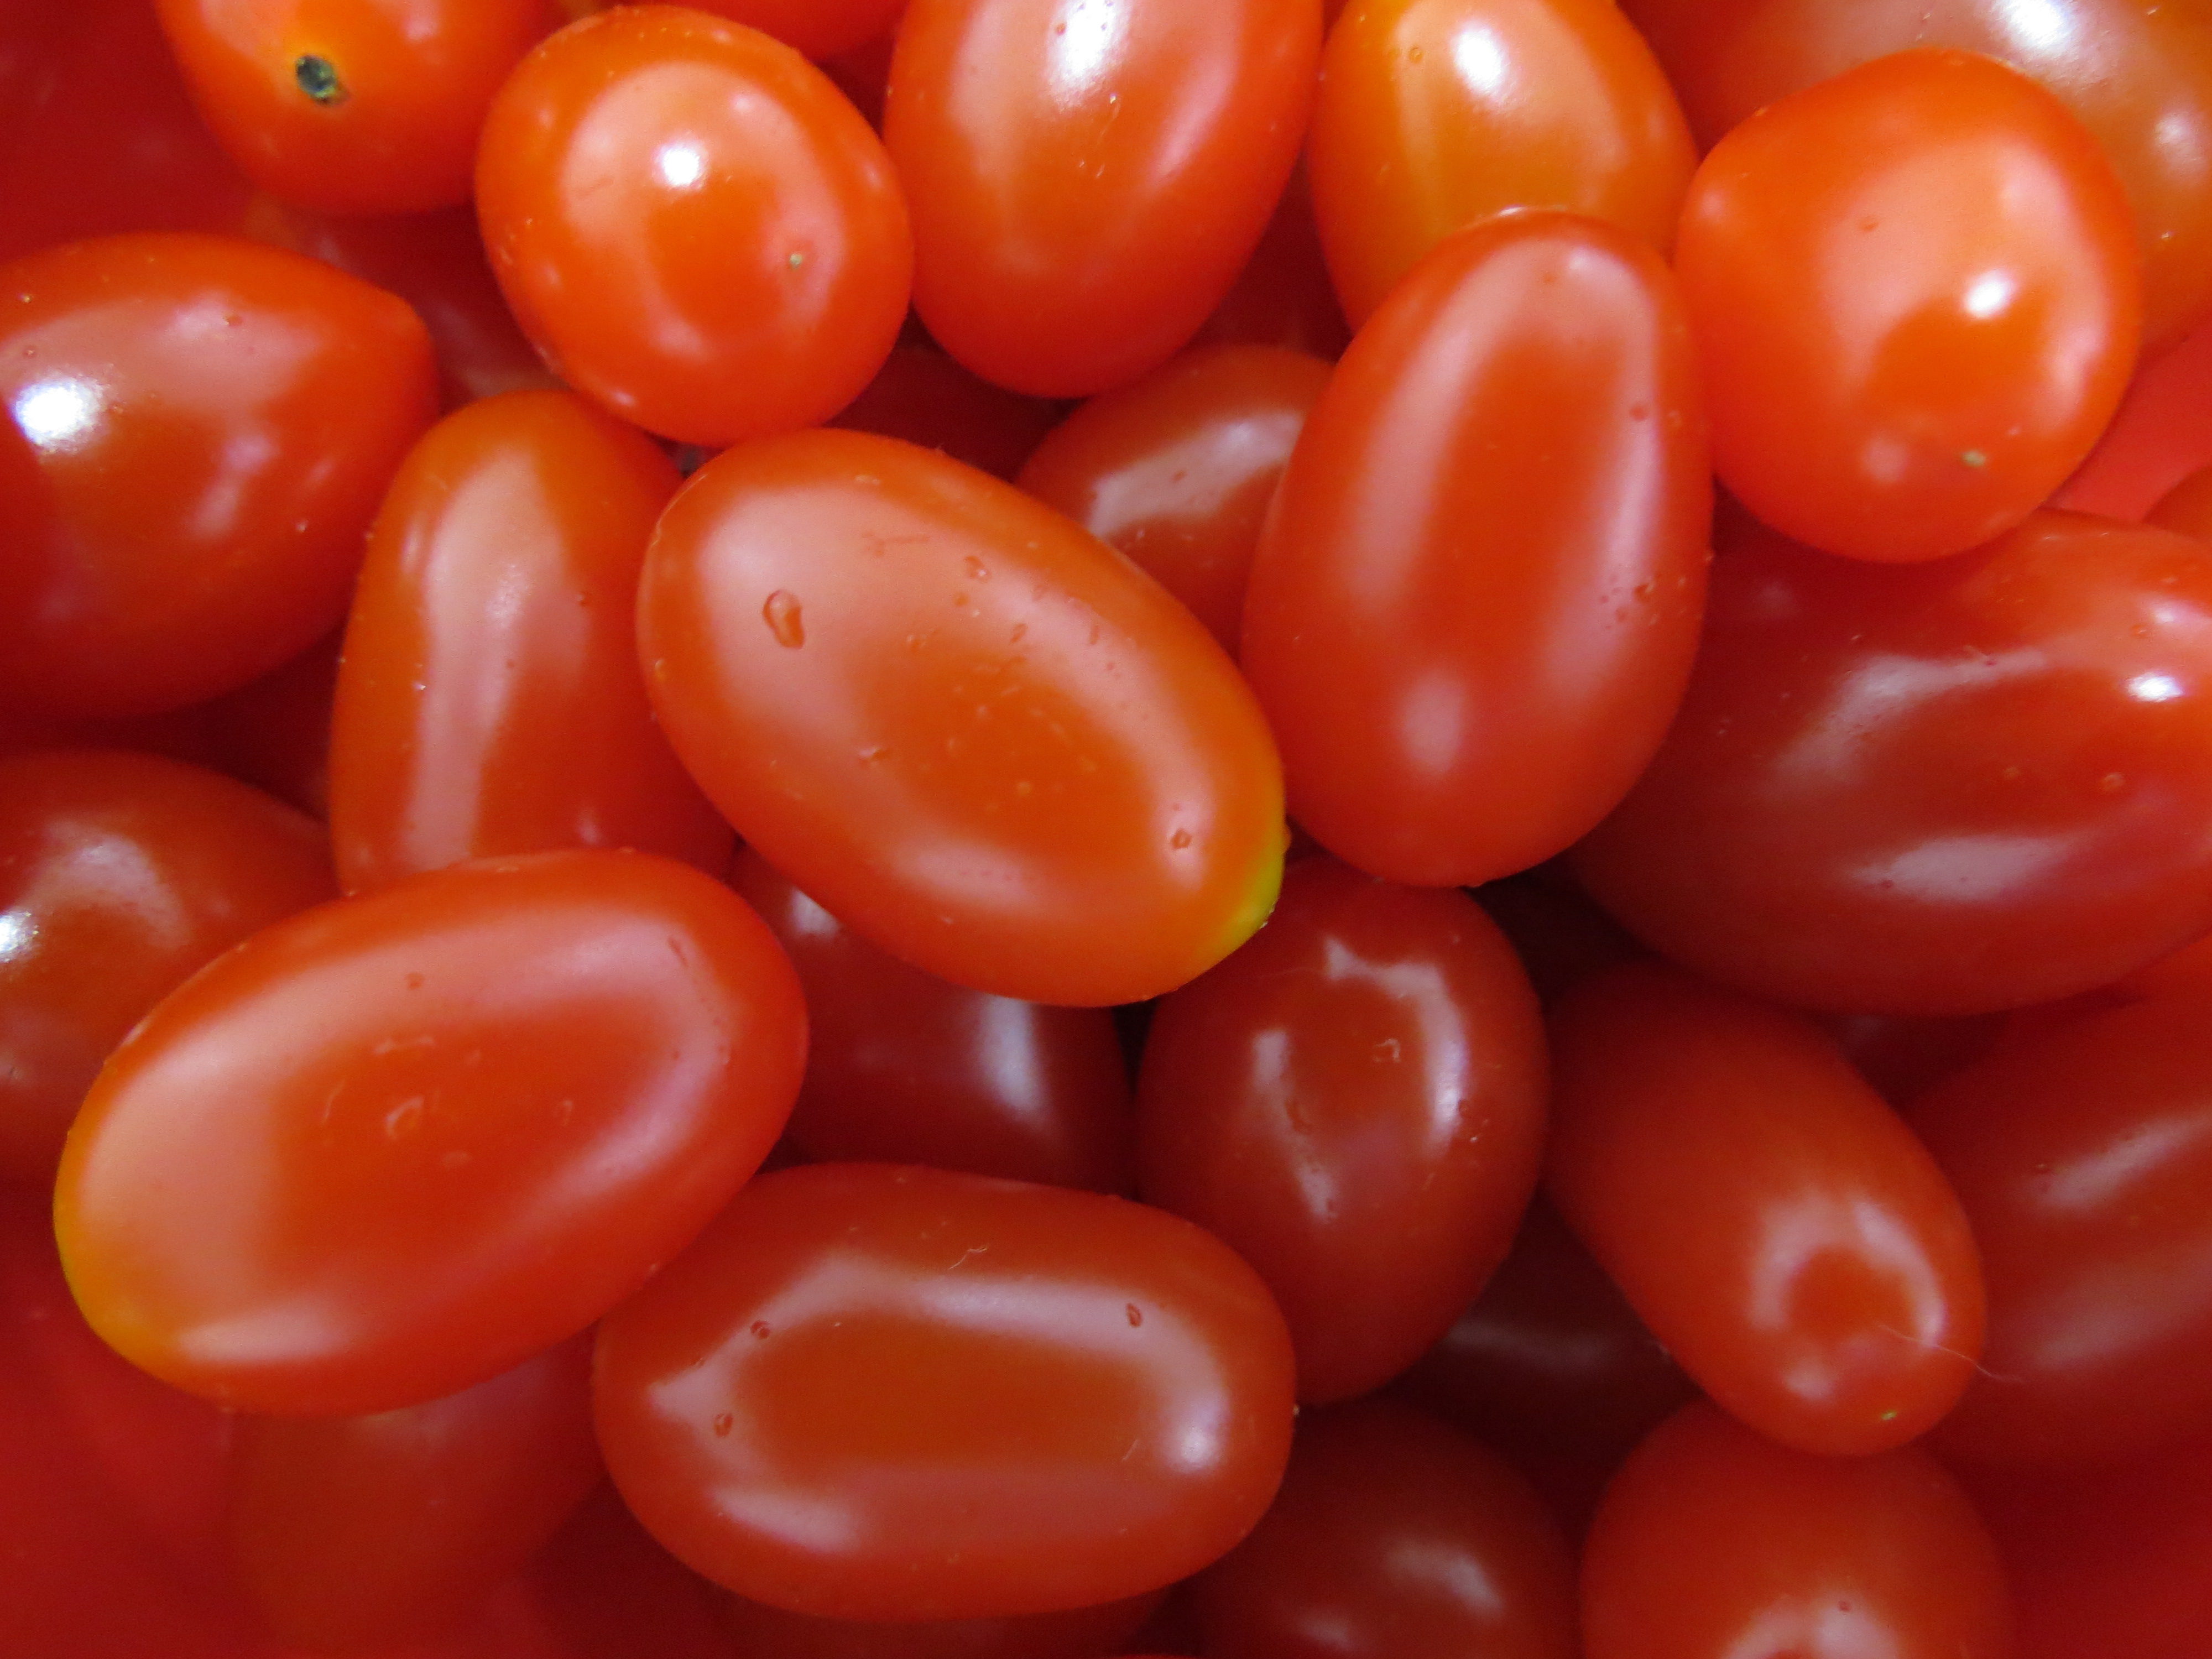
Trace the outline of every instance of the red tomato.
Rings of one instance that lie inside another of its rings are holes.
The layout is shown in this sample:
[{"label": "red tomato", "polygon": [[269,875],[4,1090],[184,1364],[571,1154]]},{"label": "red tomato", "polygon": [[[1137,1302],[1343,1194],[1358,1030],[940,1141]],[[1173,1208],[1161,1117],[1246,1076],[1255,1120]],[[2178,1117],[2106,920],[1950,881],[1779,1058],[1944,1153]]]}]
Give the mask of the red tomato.
[{"label": "red tomato", "polygon": [[631,422],[670,437],[711,446],[811,425],[846,406],[881,367],[907,312],[912,255],[906,210],[881,143],[830,81],[788,47],[756,31],[679,6],[622,5],[565,28],[538,46],[504,83],[485,122],[477,162],[477,204],[493,267],[521,325],[565,380]]},{"label": "red tomato", "polygon": [[1392,887],[1319,857],[1291,864],[1271,923],[1227,962],[1160,1001],[1147,1036],[1139,1086],[1140,1188],[1146,1200],[1197,1222],[1235,1247],[1267,1280],[1291,1325],[1302,1400],[1323,1402],[1364,1394],[1404,1370],[1449,1326],[1503,1259],[1536,1181],[1544,1128],[1545,1050],[1534,995],[1504,937],[1466,895]]},{"label": "red tomato", "polygon": [[768,33],[817,60],[848,53],[877,40],[895,27],[906,0],[691,0],[699,9],[718,15]]},{"label": "red tomato", "polygon": [[599,1431],[611,1473],[634,1511],[679,1559],[750,1598],[819,1616],[901,1620],[994,1617],[1081,1607],[1161,1587],[1213,1560],[1251,1528],[1275,1492],[1290,1446],[1292,1360],[1280,1316],[1256,1275],[1223,1243],[1166,1213],[1097,1194],[892,1165],[824,1165],[765,1176],[744,1189],[691,1249],[601,1324],[596,1375]]},{"label": "red tomato", "polygon": [[1082,396],[1124,383],[1163,363],[1195,334],[1250,258],[1295,163],[1311,96],[1321,38],[1318,0],[912,0],[901,21],[886,104],[884,135],[915,216],[915,304],[935,338],[983,378],[1039,396]]},{"label": "red tomato", "polygon": [[829,423],[843,428],[896,437],[941,452],[1000,478],[1012,479],[1060,416],[1060,404],[1017,394],[979,379],[933,346],[896,347],[871,384]]},{"label": "red tomato", "polygon": [[590,1337],[580,1336],[470,1389],[414,1407],[365,1416],[242,1419],[230,1472],[229,1531],[241,1583],[271,1628],[308,1647],[349,1652],[453,1623],[550,1539],[599,1480],[602,1469],[591,1425]]},{"label": "red tomato", "polygon": [[155,1003],[196,969],[258,929],[336,896],[326,837],[297,811],[220,775],[149,754],[62,750],[0,759],[0,1177],[50,1184],[72,1118],[107,1054]]},{"label": "red tomato", "polygon": [[1710,488],[1690,347],[1670,277],[1655,253],[1610,226],[1561,215],[1524,213],[1463,232],[1432,252],[1362,331],[1315,408],[1295,450],[1249,576],[1242,658],[1283,747],[1292,815],[1336,855],[1371,873],[1412,884],[1470,884],[1522,869],[1564,849],[1617,802],[1659,744],[1690,668],[1702,603]]},{"label": "red tomato", "polygon": [[1337,291],[1357,328],[1423,255],[1451,234],[1500,211],[1544,208],[1583,214],[1613,224],[1664,252],[1697,159],[1682,113],[1651,52],[1610,0],[1360,0],[1329,33],[1309,144],[1315,210]]},{"label": "red tomato", "polygon": [[1916,1106],[1913,1123],[1957,1189],[1979,1245],[1990,1297],[1985,1375],[1978,1377],[1937,1437],[1947,1451],[1990,1463],[2094,1462],[2148,1452],[2200,1429],[2212,1414],[2212,1219],[2202,1199],[2212,1177],[2212,1061],[2204,1037],[2212,1023],[2212,987],[2198,984],[2136,1006],[2087,1014],[2008,1045],[1939,1085]]},{"label": "red tomato", "polygon": [[1607,1492],[1585,1548],[1581,1576],[1583,1650],[1588,1659],[1714,1659],[1714,1656],[1804,1656],[1806,1659],[2011,1659],[2012,1620],[2005,1579],[1989,1535],[1956,1483],[1927,1455],[1910,1447],[1867,1457],[1824,1458],[1771,1444],[1701,1402],[1672,1418],[1633,1455]]},{"label": "red tomato", "polygon": [[732,1659],[731,1644],[716,1614],[721,1594],[672,1559],[643,1532],[610,1486],[603,1486],[532,1563],[528,1574],[532,1587],[551,1616],[562,1638],[558,1659]]},{"label": "red tomato", "polygon": [[2061,99],[2099,142],[2127,191],[2143,272],[2147,344],[2172,343],[2212,305],[2212,32],[2203,8],[2136,0],[2041,0],[2032,7],[1994,0],[1630,0],[1623,8],[1647,36],[1668,72],[1700,143],[1708,146],[1764,106],[1869,59],[1915,46],[1949,46],[1988,55],[2035,79]]},{"label": "red tomato", "polygon": [[1316,357],[1267,346],[1221,345],[1185,352],[1142,380],[1087,402],[1043,440],[1018,474],[1018,484],[1121,551],[1182,601],[1232,654],[1238,648],[1247,576],[1266,512],[1304,422],[1329,379],[1329,365]]},{"label": "red tomato", "polygon": [[627,847],[679,859],[720,875],[728,859],[732,835],[678,763],[654,722],[635,657],[635,593],[652,526],[680,481],[676,467],[644,436],[567,392],[523,392],[472,404],[434,427],[401,465],[372,532],[346,634],[331,738],[331,823],[340,879],[353,892],[467,859],[583,846]]},{"label": "red tomato", "polygon": [[2207,324],[2167,350],[2143,363],[2094,451],[2051,501],[2053,507],[2124,519],[2141,519],[2163,495],[2191,472],[2212,463],[2212,324]]},{"label": "red tomato", "polygon": [[1130,1651],[1126,1640],[1140,1629],[1164,1598],[1157,1591],[1091,1607],[997,1619],[908,1621],[848,1620],[810,1617],[729,1594],[718,1598],[718,1612],[739,1654],[774,1655],[775,1659],[1094,1659],[1095,1656]]},{"label": "red tomato", "polygon": [[293,660],[198,710],[213,728],[210,762],[230,775],[269,793],[319,819],[327,819],[329,807],[327,758],[342,633],[332,633]]},{"label": "red tomato", "polygon": [[1273,905],[1284,845],[1278,764],[1261,714],[1227,658],[1182,606],[1109,549],[1012,488],[914,447],[865,434],[821,431],[729,450],[698,471],[662,517],[640,594],[640,636],[655,706],[679,755],[747,842],[849,927],[904,960],[953,982],[1031,1000],[1092,1005],[1137,1000],[1185,982],[1243,942]]},{"label": "red tomato", "polygon": [[1134,1188],[1134,1128],[1128,1084],[1111,1015],[1104,1010],[1046,1006],[953,987],[890,957],[853,933],[748,848],[740,849],[730,881],[776,933],[797,968],[809,1007],[811,1042],[806,1073],[786,1133],[787,1144],[810,1160],[913,1163],[1021,1180],[1124,1194]]},{"label": "red tomato", "polygon": [[1715,465],[1721,480],[1759,519],[1820,550],[1881,561],[1919,561],[1961,551],[2014,526],[2085,458],[2117,406],[2135,362],[2141,313],[2132,225],[2118,181],[2094,141],[2053,95],[2017,72],[1971,53],[1927,49],[1881,58],[1770,105],[1723,139],[1699,169],[1684,208],[1675,258],[1711,399]]},{"label": "red tomato", "polygon": [[1479,1654],[1486,1659],[1571,1659],[1575,1653],[1572,1568],[1567,1547],[1532,1489],[1484,1446],[1401,1404],[1370,1401],[1304,1418],[1280,1495],[1249,1539],[1197,1580],[1195,1596],[1207,1659],[1415,1659]]},{"label": "red tomato", "polygon": [[1315,221],[1306,168],[1297,167],[1250,258],[1224,300],[1193,338],[1191,344],[1253,344],[1272,346],[1334,361],[1349,343],[1350,331],[1328,270]]},{"label": "red tomato", "polygon": [[234,689],[302,651],[342,617],[368,524],[390,472],[434,413],[431,343],[404,302],[315,261],[243,240],[174,234],[113,237],[51,249],[0,268],[0,396],[13,418],[0,423],[1,471],[18,478],[27,452],[38,483],[17,493],[0,486],[0,526],[14,551],[0,580],[0,696],[62,713],[113,715],[176,707]]},{"label": "red tomato", "polygon": [[213,132],[253,182],[281,200],[332,213],[404,213],[462,204],[469,200],[477,137],[494,93],[530,46],[562,20],[550,0],[153,0],[195,102]]},{"label": "red tomato", "polygon": [[1714,1401],[1765,1436],[1810,1452],[1856,1456],[1903,1444],[1933,1425],[1966,1390],[1984,1340],[1984,1289],[1973,1240],[1959,1200],[1920,1143],[1809,1020],[1705,986],[1658,964],[1629,963],[1571,991],[1553,1015],[1553,1127],[1547,1158],[1546,1186],[1566,1218],[1660,1341]]},{"label": "red tomato", "polygon": [[1973,554],[1904,571],[1827,558],[1763,534],[1718,561],[1705,645],[1684,709],[1659,756],[1621,807],[1575,852],[1575,867],[1595,896],[1646,941],[1697,971],[1793,1005],[1859,1012],[1960,1015],[2050,1000],[2107,982],[2212,927],[2212,564],[2201,544],[2159,530],[2046,513]]},{"label": "red tomato", "polygon": [[220,1402],[266,1413],[362,1413],[415,1403],[471,1386],[581,1328],[639,1285],[694,1234],[756,1167],[779,1133],[799,1082],[805,1033],[797,982],[771,934],[727,889],[684,866],[641,854],[579,851],[459,866],[307,913],[258,934],[165,1000],[109,1061],[70,1134],[55,1216],[73,1291],[101,1336],[145,1370]]},{"label": "red tomato", "polygon": [[2146,521],[2205,541],[2212,541],[2212,464],[2187,474],[2157,499],[2146,517]]}]

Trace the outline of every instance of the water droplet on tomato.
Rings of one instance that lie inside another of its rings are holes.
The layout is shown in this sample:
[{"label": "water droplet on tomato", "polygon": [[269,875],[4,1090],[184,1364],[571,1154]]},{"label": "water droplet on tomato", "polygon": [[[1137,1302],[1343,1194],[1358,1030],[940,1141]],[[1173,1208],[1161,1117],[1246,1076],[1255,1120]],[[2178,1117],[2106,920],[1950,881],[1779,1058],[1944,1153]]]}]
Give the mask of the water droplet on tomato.
[{"label": "water droplet on tomato", "polygon": [[1170,836],[1170,843],[1171,848],[1179,850],[1188,848],[1192,843],[1193,836],[1190,831],[1186,829],[1178,829]]},{"label": "water droplet on tomato", "polygon": [[799,648],[805,643],[799,600],[789,592],[779,589],[769,594],[763,608],[763,618],[779,645],[789,648]]},{"label": "water droplet on tomato", "polygon": [[750,1327],[750,1333],[756,1340],[765,1340],[772,1334],[770,1326],[765,1321],[755,1321]]},{"label": "water droplet on tomato", "polygon": [[1132,1328],[1142,1327],[1143,1320],[1142,1310],[1135,1304],[1127,1304],[1125,1310],[1127,1322]]},{"label": "water droplet on tomato", "polygon": [[713,1420],[713,1431],[717,1437],[726,1437],[732,1431],[734,1423],[733,1414],[727,1413],[716,1414]]}]

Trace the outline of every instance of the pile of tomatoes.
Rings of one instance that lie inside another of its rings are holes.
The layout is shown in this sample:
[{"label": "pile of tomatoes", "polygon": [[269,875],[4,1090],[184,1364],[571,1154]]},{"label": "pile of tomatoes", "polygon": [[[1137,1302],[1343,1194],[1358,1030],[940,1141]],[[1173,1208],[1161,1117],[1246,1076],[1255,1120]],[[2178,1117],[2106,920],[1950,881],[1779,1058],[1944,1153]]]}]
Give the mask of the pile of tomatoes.
[{"label": "pile of tomatoes", "polygon": [[2203,1659],[2212,1629],[2212,5],[2192,0],[0,0],[0,1654],[13,1659]]}]

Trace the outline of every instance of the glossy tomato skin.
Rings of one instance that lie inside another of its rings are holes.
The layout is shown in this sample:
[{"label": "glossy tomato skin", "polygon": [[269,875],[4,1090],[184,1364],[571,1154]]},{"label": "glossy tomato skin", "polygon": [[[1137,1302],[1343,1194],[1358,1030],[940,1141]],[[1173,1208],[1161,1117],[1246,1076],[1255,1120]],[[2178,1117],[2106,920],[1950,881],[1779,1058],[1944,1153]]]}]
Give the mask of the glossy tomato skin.
[{"label": "glossy tomato skin", "polygon": [[1124,0],[1109,8],[1065,7],[1059,0],[912,0],[900,22],[884,131],[915,215],[915,304],[935,338],[976,374],[1017,390],[1047,396],[1084,396],[1128,381],[1165,362],[1199,330],[1253,252],[1290,175],[1307,120],[1321,40],[1318,0]]},{"label": "glossy tomato skin", "polygon": [[1900,1659],[2010,1659],[2014,1625],[2003,1571],[1988,1533],[1954,1480],[1917,1447],[1854,1458],[1823,1458],[1773,1445],[1702,1401],[1671,1418],[1634,1453],[1605,1494],[1584,1551],[1581,1577],[1583,1650],[1589,1659],[1709,1659],[1716,1654],[1799,1655],[1821,1659],[1878,1653]]},{"label": "glossy tomato skin", "polygon": [[58,750],[0,759],[0,926],[9,946],[0,956],[0,1177],[50,1184],[69,1126],[102,1062],[142,1016],[193,971],[256,930],[336,896],[326,836],[300,812],[227,777],[152,754]]},{"label": "glossy tomato skin", "polygon": [[167,999],[110,1060],[71,1133],[57,1193],[55,1218],[74,1291],[100,1335],[146,1370],[217,1401],[262,1413],[360,1413],[421,1402],[479,1382],[586,1325],[679,1249],[763,1159],[781,1127],[803,1065],[805,1024],[796,980],[771,934],[727,889],[685,866],[642,854],[583,850],[471,863],[314,910],[258,934]]},{"label": "glossy tomato skin", "polygon": [[598,1428],[610,1470],[630,1506],[666,1547],[717,1582],[770,1604],[829,1617],[902,1620],[994,1617],[1091,1605],[1166,1585],[1217,1558],[1251,1528],[1275,1492],[1290,1448],[1292,1360],[1280,1316],[1257,1277],[1225,1246],[1182,1219],[1115,1198],[910,1167],[861,1164],[781,1170],[748,1185],[687,1253],[601,1324],[596,1375]]},{"label": "glossy tomato skin", "polygon": [[1291,1326],[1301,1399],[1317,1403],[1363,1395],[1403,1370],[1447,1328],[1504,1257],[1536,1181],[1543,1138],[1546,1056],[1535,998],[1505,939],[1465,894],[1395,887],[1317,856],[1292,863],[1271,922],[1235,956],[1158,1003],[1146,1043],[1139,1089],[1141,1191],[1146,1200],[1194,1220],[1234,1246],[1267,1279]]},{"label": "glossy tomato skin", "polygon": [[1984,550],[1911,569],[1874,570],[1757,534],[1719,561],[1705,647],[1680,720],[1635,792],[1574,854],[1574,867],[1594,896],[1645,941],[1698,972],[1783,1002],[1844,1012],[1962,1015],[2051,1000],[2107,982],[2212,927],[2204,825],[2212,811],[2212,709],[2200,692],[2212,673],[2212,568],[2201,545],[2166,531],[2042,513]]},{"label": "glossy tomato skin", "polygon": [[825,1620],[789,1612],[726,1592],[717,1599],[717,1612],[740,1652],[773,1654],[779,1659],[1095,1659],[1097,1655],[1128,1652],[1127,1639],[1139,1632],[1165,1597],[1155,1591],[1091,1607],[994,1619],[908,1621]]},{"label": "glossy tomato skin", "polygon": [[1702,146],[1710,146],[1760,107],[1870,59],[1916,46],[1949,46],[1995,58],[2034,79],[2055,94],[2098,140],[2127,191],[2143,270],[2146,349],[2158,349],[2180,337],[2212,305],[2212,27],[2202,9],[2129,0],[2068,0],[2030,9],[1993,0],[1866,0],[1841,7],[1812,0],[1631,0],[1624,8],[1663,62]]},{"label": "glossy tomato skin", "polygon": [[589,1334],[563,1343],[469,1389],[415,1407],[362,1416],[241,1419],[229,1474],[228,1535],[240,1583],[270,1628],[309,1648],[351,1652],[447,1626],[515,1571],[556,1532],[603,1475],[591,1419]]},{"label": "glossy tomato skin", "polygon": [[1226,295],[1192,340],[1191,344],[1257,344],[1292,350],[1334,362],[1348,344],[1351,332],[1328,272],[1315,220],[1307,168],[1297,167],[1251,257]]},{"label": "glossy tomato skin", "polygon": [[1304,1416],[1281,1493],[1250,1539],[1199,1578],[1194,1589],[1206,1654],[1223,1659],[1441,1659],[1446,1655],[1478,1653],[1502,1659],[1569,1659],[1576,1652],[1571,1557],[1534,1489],[1482,1444],[1401,1403],[1370,1400]]},{"label": "glossy tomato skin", "polygon": [[2171,489],[2196,470],[2212,463],[2212,322],[2154,356],[2148,352],[2111,422],[2089,456],[2049,503],[2055,507],[2127,520],[2140,520]]},{"label": "glossy tomato skin", "polygon": [[333,715],[331,757],[332,841],[343,885],[356,893],[466,859],[586,846],[627,847],[682,860],[719,875],[728,860],[732,834],[682,769],[653,719],[635,652],[635,594],[648,537],[680,479],[674,465],[647,438],[569,392],[521,392],[468,405],[436,425],[402,462],[373,528],[349,621]]},{"label": "glossy tomato skin", "polygon": [[1560,851],[1609,811],[1657,747],[1690,669],[1703,599],[1711,488],[1690,343],[1671,278],[1654,252],[1596,221],[1534,213],[1506,216],[1460,234],[1432,252],[1362,331],[1307,421],[1262,536],[1248,585],[1241,658],[1283,747],[1292,816],[1332,853],[1372,874],[1417,885],[1471,884],[1527,867]]},{"label": "glossy tomato skin", "polygon": [[1914,1123],[1959,1192],[1981,1248],[1990,1286],[1989,1375],[1978,1377],[1938,1437],[1945,1451],[1990,1464],[2088,1464],[2148,1453],[2200,1431],[2212,1409],[2212,1227],[2201,1199],[2212,1173],[2212,1063],[2204,1053],[2212,988],[2200,982],[2130,1006],[2087,1014],[2008,1045],[1942,1083],[1915,1107]]},{"label": "glossy tomato skin", "polygon": [[825,430],[732,449],[696,472],[660,520],[640,593],[640,641],[654,704],[678,754],[744,839],[846,925],[904,960],[955,983],[1031,1000],[1094,1006],[1143,1000],[1192,979],[1250,935],[1273,902],[1284,842],[1279,764],[1261,714],[1232,665],[1188,612],[1119,556],[1020,492],[938,455],[869,434]]},{"label": "glossy tomato skin", "polygon": [[628,420],[664,436],[713,447],[813,424],[849,403],[883,364],[907,312],[912,255],[906,209],[881,143],[830,81],[790,48],[760,33],[681,6],[623,4],[568,26],[536,47],[503,85],[486,119],[477,161],[477,206],[494,270],[520,324],[563,380]]},{"label": "glossy tomato skin", "polygon": [[24,495],[0,495],[0,518],[15,550],[0,587],[0,696],[64,714],[121,715],[180,706],[234,689],[303,650],[342,617],[365,528],[392,470],[434,414],[430,341],[404,302],[313,260],[240,240],[177,234],[106,237],[45,251],[0,269],[0,400],[13,411],[0,443],[32,459],[38,483]]},{"label": "glossy tomato skin", "polygon": [[1923,1146],[1808,1018],[1704,985],[1670,968],[1641,963],[1613,969],[1570,992],[1553,1014],[1553,1127],[1546,1157],[1546,1187],[1564,1215],[1657,1338],[1709,1395],[1742,1421],[1780,1443],[1826,1455],[1862,1455],[1905,1443],[1937,1422],[1966,1390],[1983,1343],[1985,1294],[1975,1247],[1960,1201]]},{"label": "glossy tomato skin", "polygon": [[1135,1133],[1129,1085],[1110,1012],[1024,1002],[956,987],[892,957],[854,933],[746,847],[732,864],[730,883],[778,935],[798,970],[809,1006],[811,1040],[806,1074],[786,1133],[786,1144],[811,1161],[918,1164],[1012,1179],[1124,1194],[1134,1189]]},{"label": "glossy tomato skin", "polygon": [[1638,33],[1607,0],[1359,0],[1329,32],[1308,149],[1316,216],[1335,287],[1356,328],[1427,251],[1451,234],[1498,212],[1533,209],[1571,211],[1608,222],[1663,252],[1672,244],[1678,210],[1697,161],[1688,129],[1664,75]]},{"label": "glossy tomato skin", "polygon": [[817,61],[855,51],[883,37],[896,26],[905,0],[708,0],[697,9],[728,18],[775,37]]},{"label": "glossy tomato skin", "polygon": [[556,0],[270,0],[243,6],[220,0],[154,0],[167,37],[207,125],[255,184],[280,200],[327,212],[367,214],[417,212],[469,200],[477,136],[495,91],[525,52],[562,19]]},{"label": "glossy tomato skin", "polygon": [[1232,654],[1238,647],[1247,575],[1269,502],[1306,417],[1329,379],[1329,364],[1306,354],[1261,345],[1216,345],[1186,351],[1142,380],[1088,401],[1052,431],[1031,454],[1015,482],[1122,552],[1181,599]]},{"label": "glossy tomato skin", "polygon": [[1925,49],[1883,58],[1774,103],[1730,132],[1701,165],[1685,204],[1675,256],[1711,407],[1715,467],[1722,481],[1759,519],[1826,551],[1890,562],[1919,561],[1963,551],[2021,523],[2087,454],[2117,406],[2136,360],[2141,312],[2132,224],[2118,181],[2094,142],[2052,94],[2017,72],[1972,53]]},{"label": "glossy tomato skin", "polygon": [[873,380],[829,423],[847,429],[898,438],[941,452],[998,477],[1012,480],[1042,439],[1057,424],[1063,405],[1053,401],[1026,397],[981,380],[933,346],[902,344],[895,348]]}]

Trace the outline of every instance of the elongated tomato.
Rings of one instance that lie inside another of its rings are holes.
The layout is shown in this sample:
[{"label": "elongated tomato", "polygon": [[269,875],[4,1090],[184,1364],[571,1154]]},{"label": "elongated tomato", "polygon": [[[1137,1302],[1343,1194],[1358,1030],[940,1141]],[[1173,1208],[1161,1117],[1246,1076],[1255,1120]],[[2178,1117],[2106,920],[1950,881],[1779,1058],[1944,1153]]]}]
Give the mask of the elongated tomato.
[{"label": "elongated tomato", "polygon": [[1100,1005],[1145,999],[1187,981],[1243,942],[1273,906],[1284,846],[1279,763],[1261,713],[1232,665],[1195,617],[1118,554],[1013,488],[931,452],[871,434],[820,430],[732,449],[702,468],[665,513],[647,558],[639,623],[652,697],[678,754],[744,840],[848,927],[905,960],[954,982],[1035,1001]]}]

